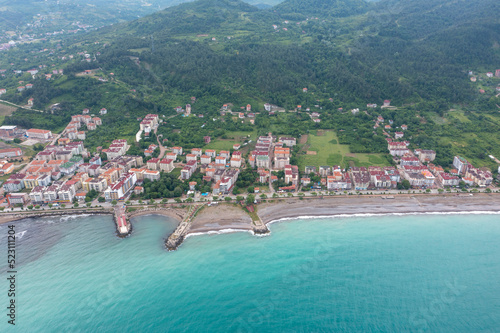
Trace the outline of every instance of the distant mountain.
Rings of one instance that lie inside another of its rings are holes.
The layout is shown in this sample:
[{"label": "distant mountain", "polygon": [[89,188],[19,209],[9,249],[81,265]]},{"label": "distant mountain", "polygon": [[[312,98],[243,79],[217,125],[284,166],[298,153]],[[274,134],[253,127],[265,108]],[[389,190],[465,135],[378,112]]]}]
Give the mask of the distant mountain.
[{"label": "distant mountain", "polygon": [[252,4],[256,7],[260,9],[268,9],[273,7],[272,5],[260,3],[256,3],[258,4]]},{"label": "distant mountain", "polygon": [[[479,94],[470,84],[466,73],[470,68],[497,69],[500,63],[500,26],[497,0],[385,0],[369,4],[359,0],[329,1],[308,0],[300,1],[288,0],[268,10],[263,10],[239,0],[200,0],[168,8],[137,20],[113,25],[80,37],[62,41],[62,47],[76,49],[81,43],[90,49],[99,40],[103,46],[96,63],[76,62],[66,67],[64,72],[71,76],[85,69],[100,68],[121,82],[128,91],[133,91],[157,108],[171,109],[172,104],[181,104],[196,95],[198,104],[207,107],[226,102],[264,101],[290,108],[307,103],[314,105],[334,100],[337,107],[381,102],[390,98],[394,104],[421,104],[437,109],[456,103],[476,103]],[[84,104],[75,93],[65,90],[69,84],[64,84],[56,90],[61,96],[77,105]],[[309,94],[301,93],[304,87],[308,88]],[[62,102],[54,96],[52,102]]]},{"label": "distant mountain", "polygon": [[235,25],[241,22],[247,25],[253,24],[249,18],[243,19],[242,14],[250,14],[258,12],[258,8],[239,0],[204,0],[186,3],[160,11],[148,16],[120,26],[110,28],[111,30],[121,34],[125,33],[137,36],[148,34],[153,34],[157,36],[196,34],[203,34],[216,31],[222,33],[225,26]]},{"label": "distant mountain", "polygon": [[[133,20],[153,13],[160,10],[193,0],[186,0],[89,0],[84,2],[77,0],[0,0],[0,42],[25,34],[32,34],[39,35],[56,31],[77,29],[83,26],[87,30],[89,26],[100,27],[121,22]],[[249,3],[259,3],[263,6],[271,6],[277,4],[281,0],[248,0]]]}]

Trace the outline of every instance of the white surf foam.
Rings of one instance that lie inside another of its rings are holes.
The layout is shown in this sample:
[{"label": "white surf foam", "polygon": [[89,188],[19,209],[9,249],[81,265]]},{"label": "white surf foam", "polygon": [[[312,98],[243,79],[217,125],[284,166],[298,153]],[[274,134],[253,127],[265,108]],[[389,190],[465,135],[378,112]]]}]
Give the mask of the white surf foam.
[{"label": "white surf foam", "polygon": [[365,213],[343,214],[321,215],[314,216],[312,215],[308,215],[292,217],[286,217],[270,221],[265,224],[268,225],[275,223],[292,220],[313,219],[324,219],[341,218],[364,217],[389,216],[398,216],[421,215],[500,215],[500,211],[455,211],[453,212],[416,212],[394,213]]}]

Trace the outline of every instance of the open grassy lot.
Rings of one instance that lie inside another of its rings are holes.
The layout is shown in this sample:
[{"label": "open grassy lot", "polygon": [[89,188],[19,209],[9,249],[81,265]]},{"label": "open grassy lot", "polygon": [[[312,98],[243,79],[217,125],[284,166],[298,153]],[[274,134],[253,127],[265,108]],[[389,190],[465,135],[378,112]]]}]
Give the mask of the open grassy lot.
[{"label": "open grassy lot", "polygon": [[386,166],[391,164],[383,154],[354,154],[350,152],[348,145],[343,145],[338,143],[338,139],[336,133],[332,131],[317,131],[316,133],[312,133],[308,136],[307,143],[301,147],[301,152],[299,156],[299,166],[300,170],[304,170],[304,167],[309,165],[318,167],[324,165],[332,166],[333,165],[339,165],[343,167],[352,166],[368,166],[372,165],[379,166]]},{"label": "open grassy lot", "polygon": [[222,138],[217,138],[213,139],[209,144],[204,147],[204,149],[225,150],[229,150],[233,148],[233,145],[237,143],[242,144],[246,140],[252,140],[252,142],[255,142],[257,135],[257,131],[248,132],[238,131],[232,131],[234,132],[229,132]]},{"label": "open grassy lot", "polygon": [[227,140],[217,139],[213,141],[212,141],[207,145],[203,148],[206,149],[213,149],[218,151],[221,150],[228,150],[232,149],[234,144],[239,143],[241,142],[233,140]]},{"label": "open grassy lot", "polygon": [[[6,103],[0,103],[0,116],[4,117],[7,116],[11,115],[17,108]],[[3,121],[3,118],[2,119]]]},{"label": "open grassy lot", "polygon": [[448,113],[448,117],[453,117],[457,119],[461,122],[464,123],[470,122],[466,115],[465,117],[464,111],[458,110],[450,110]]}]

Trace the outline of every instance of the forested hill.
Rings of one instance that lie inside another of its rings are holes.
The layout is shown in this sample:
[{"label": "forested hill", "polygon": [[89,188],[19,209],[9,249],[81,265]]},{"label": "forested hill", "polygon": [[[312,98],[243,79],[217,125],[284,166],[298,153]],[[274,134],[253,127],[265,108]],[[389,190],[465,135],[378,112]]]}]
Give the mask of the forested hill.
[{"label": "forested hill", "polygon": [[116,31],[124,33],[130,32],[136,36],[146,34],[167,35],[186,35],[196,33],[203,33],[213,31],[224,25],[241,23],[241,13],[252,13],[260,10],[256,7],[248,4],[242,1],[236,0],[203,0],[189,3],[185,3],[178,6],[168,8],[164,10],[121,26]]},{"label": "forested hill", "polygon": [[[99,64],[110,71],[127,73],[125,80],[140,90],[143,75],[148,75],[153,70],[156,82],[173,93],[186,95],[221,94],[226,98],[264,100],[290,107],[301,102],[302,96],[296,95],[304,86],[314,93],[317,100],[335,99],[342,103],[379,102],[388,98],[399,104],[432,101],[442,106],[457,102],[473,103],[478,93],[472,89],[465,73],[472,68],[496,69],[500,63],[499,49],[500,35],[497,0],[384,0],[374,3],[367,3],[362,0],[297,1],[288,0],[268,10],[262,10],[238,0],[200,0],[170,8],[132,22],[104,29],[90,38],[111,41],[111,47],[104,51]],[[137,56],[144,63],[138,67],[129,60],[128,56]],[[288,14],[301,12],[300,19],[291,20]],[[312,18],[301,13],[314,13]]]},{"label": "forested hill", "polygon": [[277,5],[273,8],[276,12],[292,19],[304,19],[309,16],[316,16],[324,18],[327,17],[345,17],[366,12],[370,6],[369,6],[367,2],[363,0],[311,0],[307,1],[299,0],[285,0],[285,1]]},{"label": "forested hill", "polygon": [[[500,20],[497,0],[385,0],[367,3],[358,0],[326,1],[333,6],[323,9],[317,0],[287,1],[270,9],[263,10],[239,0],[200,0],[169,8],[135,21],[118,24],[72,39],[62,39],[59,46],[61,55],[80,52],[95,54],[90,62],[78,60],[64,62],[64,79],[45,83],[35,98],[36,108],[45,108],[54,103],[64,103],[68,109],[100,103],[99,98],[106,95],[107,103],[116,103],[133,113],[132,105],[141,105],[143,109],[172,110],[174,106],[186,104],[196,95],[197,106],[208,110],[226,103],[262,105],[267,102],[291,109],[299,105],[319,105],[325,109],[354,108],[371,103],[382,104],[383,100],[390,99],[393,105],[408,105],[432,111],[444,111],[457,103],[478,109],[497,109],[498,98],[489,94],[479,94],[479,87],[472,84],[468,76],[469,70],[488,72],[500,68]],[[112,84],[76,75],[84,70],[98,68],[102,71],[101,75],[127,92],[128,103],[123,103],[123,95],[107,93]],[[11,63],[25,71],[34,65],[23,62],[25,49],[20,48],[18,57],[14,51],[4,58],[5,66]],[[38,89],[22,94],[14,92],[19,80],[12,79],[11,86],[4,98],[17,103],[22,103]],[[318,14],[292,20],[288,15],[300,9]],[[88,87],[88,94],[76,90],[80,85]],[[53,56],[48,64],[57,61]],[[346,17],[337,13],[351,13]]]}]

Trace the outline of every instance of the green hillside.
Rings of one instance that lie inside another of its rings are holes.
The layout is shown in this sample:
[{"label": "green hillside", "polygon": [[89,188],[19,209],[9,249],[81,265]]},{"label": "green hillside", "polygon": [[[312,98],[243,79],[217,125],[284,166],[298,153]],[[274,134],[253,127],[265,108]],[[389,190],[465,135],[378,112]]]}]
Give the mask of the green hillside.
[{"label": "green hillside", "polygon": [[[400,109],[391,118],[401,117],[397,124],[412,124],[412,134],[426,149],[441,145],[446,161],[456,152],[475,146],[474,156],[483,156],[485,141],[481,135],[466,145],[450,144],[449,136],[440,140],[430,139],[432,131],[454,132],[451,124],[439,124],[438,119],[448,119],[447,112],[452,107],[471,114],[472,124],[462,124],[470,132],[478,133],[484,130],[495,133],[496,122],[480,127],[483,120],[476,112],[490,113],[495,119],[499,101],[495,91],[499,79],[483,77],[475,84],[470,81],[468,73],[493,71],[500,66],[500,24],[497,0],[386,0],[368,3],[356,0],[342,1],[286,1],[265,11],[238,0],[201,0],[179,5],[133,21],[114,25],[70,39],[62,38],[57,45],[47,41],[42,44],[46,51],[30,56],[33,46],[25,45],[11,51],[0,62],[0,68],[14,67],[26,70],[42,62],[65,68],[63,77],[39,84],[31,91],[15,92],[19,80],[30,80],[29,76],[7,76],[0,79],[0,84],[9,90],[2,98],[23,104],[34,95],[36,108],[47,108],[55,102],[63,106],[50,117],[65,117],[86,107],[96,110],[105,106],[111,111],[103,121],[112,129],[132,136],[136,118],[153,111],[166,116],[175,115],[174,107],[190,103],[192,95],[197,98],[192,111],[206,118],[169,120],[170,129],[164,128],[161,133],[175,143],[194,146],[202,144],[203,135],[224,136],[224,130],[254,132],[254,127],[230,118],[219,119],[212,124],[208,119],[216,119],[223,103],[233,103],[236,109],[249,103],[259,112],[267,101],[291,111],[299,105],[321,113],[322,124],[313,124],[308,114],[272,117],[261,115],[254,121],[259,133],[271,130],[278,133],[299,135],[318,128],[337,130],[341,145],[349,145],[352,154],[381,153],[385,151],[385,139],[373,127],[374,114],[388,112],[380,109],[364,112],[367,103],[381,104],[387,98]],[[44,123],[36,117],[8,117],[5,123]],[[95,75],[84,77],[78,74],[87,69],[99,69]],[[361,115],[353,117],[348,111],[353,108],[362,108]],[[64,55],[81,53],[71,61],[60,60]],[[92,55],[88,63],[81,54],[86,52]],[[46,123],[48,127],[64,118]],[[498,140],[493,133],[492,143]]]}]

